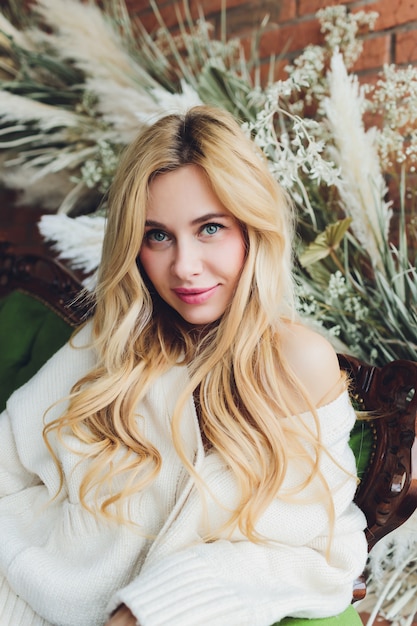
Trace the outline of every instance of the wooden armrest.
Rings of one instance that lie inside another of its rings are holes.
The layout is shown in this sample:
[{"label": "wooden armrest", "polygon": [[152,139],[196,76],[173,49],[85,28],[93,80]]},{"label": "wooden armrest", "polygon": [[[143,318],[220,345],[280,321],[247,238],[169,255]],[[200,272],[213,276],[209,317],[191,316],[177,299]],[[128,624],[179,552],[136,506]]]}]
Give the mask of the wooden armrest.
[{"label": "wooden armrest", "polygon": [[362,410],[368,412],[371,418],[375,442],[372,458],[366,473],[359,485],[355,498],[356,503],[364,511],[368,525],[366,532],[369,550],[384,536],[405,522],[417,508],[417,465],[416,458],[417,376],[417,363],[400,359],[381,367],[367,365],[352,357],[345,355],[339,355],[340,366],[349,374],[352,384],[352,392]]},{"label": "wooden armrest", "polygon": [[76,274],[53,257],[31,252],[26,249],[15,246],[7,242],[1,242],[0,247],[0,297],[6,295],[12,291],[17,290],[30,294],[42,302],[72,326],[77,326],[91,315],[92,310],[91,302],[82,297],[83,287],[81,280]]},{"label": "wooden armrest", "polygon": [[356,602],[365,598],[366,594],[366,586],[365,575],[363,574],[354,582],[353,593],[352,602]]}]

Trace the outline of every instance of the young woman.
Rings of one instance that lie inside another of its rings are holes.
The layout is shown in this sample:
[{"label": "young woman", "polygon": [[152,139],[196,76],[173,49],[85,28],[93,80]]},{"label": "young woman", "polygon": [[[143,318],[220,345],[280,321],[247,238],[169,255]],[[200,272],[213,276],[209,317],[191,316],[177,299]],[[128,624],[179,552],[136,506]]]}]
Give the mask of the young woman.
[{"label": "young woman", "polygon": [[354,459],[347,442],[355,418],[334,351],[326,340],[295,320],[291,268],[291,216],[285,195],[268,171],[265,161],[229,114],[205,106],[192,109],[184,116],[170,115],[154,124],[125,151],[109,197],[109,213],[92,319],[24,386],[12,395],[0,420],[0,626],[128,626],[265,626],[302,623],[352,625],[361,621],[350,606],[353,582],[364,568],[367,553],[364,516],[352,502],[356,486]]}]

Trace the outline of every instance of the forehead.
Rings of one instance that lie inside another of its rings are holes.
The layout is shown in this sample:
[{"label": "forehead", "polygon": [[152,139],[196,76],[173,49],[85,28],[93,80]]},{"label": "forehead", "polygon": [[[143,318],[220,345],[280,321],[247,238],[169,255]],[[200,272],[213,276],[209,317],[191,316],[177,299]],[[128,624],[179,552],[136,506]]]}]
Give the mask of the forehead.
[{"label": "forehead", "polygon": [[157,220],[165,219],[177,216],[185,215],[189,218],[197,217],[203,213],[222,213],[231,215],[215,194],[203,169],[196,165],[187,165],[171,171],[158,174],[149,185],[149,196],[147,206],[147,218]]}]

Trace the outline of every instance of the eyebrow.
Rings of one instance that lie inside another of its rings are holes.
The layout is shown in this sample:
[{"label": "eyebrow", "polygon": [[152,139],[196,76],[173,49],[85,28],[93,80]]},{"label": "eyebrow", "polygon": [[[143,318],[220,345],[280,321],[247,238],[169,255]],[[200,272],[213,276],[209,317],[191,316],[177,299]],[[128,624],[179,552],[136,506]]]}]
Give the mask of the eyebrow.
[{"label": "eyebrow", "polygon": [[[209,213],[202,216],[192,220],[191,225],[195,225],[203,223],[207,221],[218,219],[232,218],[229,214],[213,213]],[[163,223],[153,220],[146,220],[145,226],[164,229],[168,228]]]}]

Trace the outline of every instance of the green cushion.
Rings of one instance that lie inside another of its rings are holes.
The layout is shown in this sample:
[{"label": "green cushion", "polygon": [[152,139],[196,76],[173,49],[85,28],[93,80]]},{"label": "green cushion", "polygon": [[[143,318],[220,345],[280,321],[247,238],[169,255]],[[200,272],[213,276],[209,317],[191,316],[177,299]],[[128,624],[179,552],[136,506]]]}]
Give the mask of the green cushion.
[{"label": "green cushion", "polygon": [[354,453],[356,461],[357,473],[359,478],[363,478],[370,461],[374,444],[374,438],[372,432],[371,422],[358,419],[356,422],[350,436],[349,444]]},{"label": "green cushion", "polygon": [[271,626],[362,626],[362,622],[357,612],[353,606],[349,606],[343,613],[333,617],[315,619],[293,618],[286,618]]},{"label": "green cushion", "polygon": [[7,400],[13,391],[29,380],[48,359],[68,340],[74,329],[46,305],[28,294],[18,291],[14,291],[0,300],[0,411],[4,408]]}]

